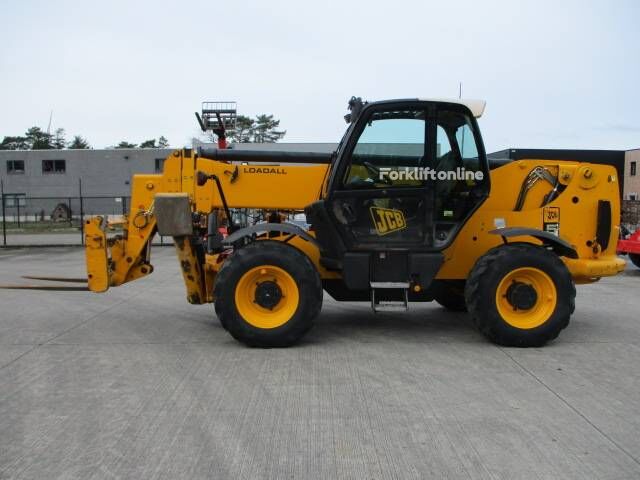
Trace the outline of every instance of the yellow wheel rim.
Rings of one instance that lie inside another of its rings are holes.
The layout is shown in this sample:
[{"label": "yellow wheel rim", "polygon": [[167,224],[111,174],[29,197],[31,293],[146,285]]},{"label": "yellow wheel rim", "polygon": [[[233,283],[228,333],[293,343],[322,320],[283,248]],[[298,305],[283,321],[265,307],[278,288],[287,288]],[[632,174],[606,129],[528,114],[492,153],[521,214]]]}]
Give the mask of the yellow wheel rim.
[{"label": "yellow wheel rim", "polygon": [[500,281],[496,293],[496,303],[498,312],[505,322],[514,327],[521,329],[532,329],[544,324],[554,312],[557,302],[557,293],[555,285],[551,277],[541,270],[530,267],[523,267],[510,272]]},{"label": "yellow wheel rim", "polygon": [[288,322],[295,313],[299,303],[299,291],[296,283],[292,276],[284,270],[278,267],[270,265],[264,265],[253,268],[245,273],[237,283],[235,291],[235,304],[238,312],[246,322],[255,327],[263,329],[269,329],[276,328]]}]

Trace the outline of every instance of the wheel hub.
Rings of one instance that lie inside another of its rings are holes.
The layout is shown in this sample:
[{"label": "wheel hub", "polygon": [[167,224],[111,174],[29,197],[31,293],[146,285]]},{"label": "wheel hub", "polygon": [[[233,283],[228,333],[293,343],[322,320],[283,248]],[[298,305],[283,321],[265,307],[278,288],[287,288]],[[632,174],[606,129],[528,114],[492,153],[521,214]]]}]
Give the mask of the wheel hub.
[{"label": "wheel hub", "polygon": [[536,304],[538,297],[536,290],[530,284],[514,281],[507,289],[506,297],[508,302],[517,310],[529,310]]},{"label": "wheel hub", "polygon": [[255,303],[264,308],[271,310],[279,303],[282,298],[282,291],[279,286],[275,281],[267,280],[269,281],[260,282],[257,286],[255,292]]}]

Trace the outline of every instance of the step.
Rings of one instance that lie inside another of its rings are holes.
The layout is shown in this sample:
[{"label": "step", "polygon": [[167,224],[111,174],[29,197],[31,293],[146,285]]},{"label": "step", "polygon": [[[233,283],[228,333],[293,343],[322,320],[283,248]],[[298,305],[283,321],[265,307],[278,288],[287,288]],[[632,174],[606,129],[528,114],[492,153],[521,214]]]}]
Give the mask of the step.
[{"label": "step", "polygon": [[370,282],[371,289],[408,289],[410,286],[410,282]]},{"label": "step", "polygon": [[[405,282],[371,282],[371,307],[374,312],[403,311],[408,310],[408,299],[409,283]],[[384,300],[376,301],[376,290],[384,290],[386,289],[391,289],[402,290],[403,296],[403,300]]]},{"label": "step", "polygon": [[373,305],[374,312],[404,311],[408,310],[408,306],[406,302],[400,301],[382,301]]}]

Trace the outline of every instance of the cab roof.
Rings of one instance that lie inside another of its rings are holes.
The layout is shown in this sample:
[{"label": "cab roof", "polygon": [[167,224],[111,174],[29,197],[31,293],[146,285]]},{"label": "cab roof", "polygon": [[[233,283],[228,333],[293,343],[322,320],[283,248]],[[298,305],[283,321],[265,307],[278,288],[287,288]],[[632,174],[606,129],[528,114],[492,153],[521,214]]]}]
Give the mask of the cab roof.
[{"label": "cab roof", "polygon": [[475,99],[464,99],[442,98],[411,98],[409,99],[385,100],[371,102],[369,103],[380,104],[401,101],[420,101],[429,102],[446,103],[462,105],[469,109],[475,118],[481,117],[484,111],[487,101]]},{"label": "cab roof", "polygon": [[438,102],[447,103],[458,104],[466,106],[471,112],[475,118],[481,117],[483,113],[486,106],[486,101],[477,99],[460,99],[438,98],[419,98],[420,101]]}]

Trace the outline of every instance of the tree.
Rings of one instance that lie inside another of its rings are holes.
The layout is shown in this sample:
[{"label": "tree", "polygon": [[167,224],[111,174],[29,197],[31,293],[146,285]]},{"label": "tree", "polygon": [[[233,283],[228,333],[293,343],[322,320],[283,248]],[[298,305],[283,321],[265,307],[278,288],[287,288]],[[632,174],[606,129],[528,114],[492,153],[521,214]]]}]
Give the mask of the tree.
[{"label": "tree", "polygon": [[88,141],[84,138],[82,136],[76,135],[70,143],[68,148],[73,149],[87,149],[91,148],[91,147]]},{"label": "tree", "polygon": [[52,141],[52,135],[48,133],[43,131],[39,127],[35,126],[27,130],[25,134],[30,149],[34,150],[51,149],[53,148]]},{"label": "tree", "polygon": [[256,143],[274,143],[283,138],[287,131],[282,131],[276,130],[280,123],[280,120],[275,120],[272,115],[263,114],[256,117],[255,125],[253,129],[253,141]]},{"label": "tree", "polygon": [[167,138],[163,136],[160,136],[158,140],[158,148],[166,148],[170,146],[170,144]]},{"label": "tree", "polygon": [[236,118],[236,127],[234,131],[228,136],[230,140],[236,143],[250,143],[252,139],[254,124],[255,126],[255,121],[249,117],[243,116],[241,115]]},{"label": "tree", "polygon": [[0,144],[0,150],[25,150],[30,149],[30,145],[28,139],[22,136],[5,136],[3,140]]},{"label": "tree", "polygon": [[58,150],[66,148],[65,129],[63,128],[59,128],[57,129],[56,129],[51,142],[53,148]]},{"label": "tree", "polygon": [[157,148],[156,145],[156,140],[154,139],[150,139],[143,142],[139,145],[139,148]]},{"label": "tree", "polygon": [[235,130],[228,135],[228,138],[235,143],[274,143],[281,139],[285,136],[286,132],[277,130],[281,120],[275,120],[272,115],[258,115],[255,119],[241,115],[237,117]]},{"label": "tree", "polygon": [[133,144],[126,141],[122,141],[114,147],[117,149],[125,149],[136,148],[137,146],[137,144]]}]

